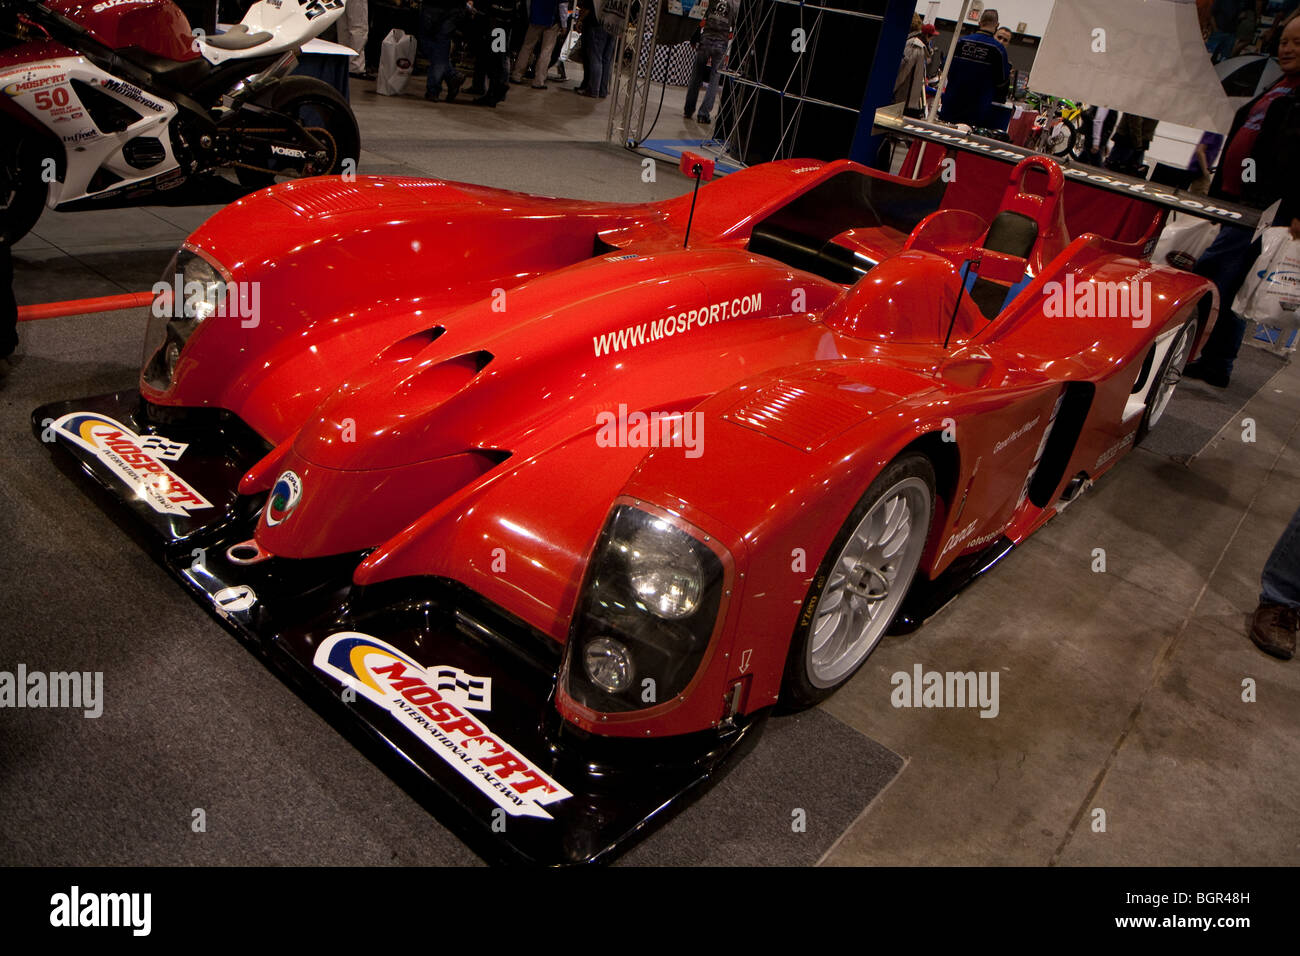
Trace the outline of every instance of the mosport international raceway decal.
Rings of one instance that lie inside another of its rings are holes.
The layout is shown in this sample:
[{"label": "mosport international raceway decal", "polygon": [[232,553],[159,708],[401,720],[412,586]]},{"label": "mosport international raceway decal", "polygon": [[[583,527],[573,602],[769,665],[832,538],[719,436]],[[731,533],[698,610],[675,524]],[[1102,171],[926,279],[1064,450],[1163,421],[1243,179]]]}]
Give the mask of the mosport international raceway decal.
[{"label": "mosport international raceway decal", "polygon": [[566,789],[499,738],[493,737],[481,718],[468,716],[466,710],[488,712],[491,708],[491,678],[475,678],[452,666],[423,667],[399,650],[378,639],[359,632],[343,632],[329,636],[317,649],[313,662],[320,669],[388,711],[432,751],[510,815],[553,819],[544,807],[572,796]]},{"label": "mosport international raceway decal", "polygon": [[192,511],[212,507],[211,503],[170,469],[166,462],[178,461],[189,445],[170,441],[160,436],[141,436],[116,420],[95,413],[73,412],[54,421],[50,427],[95,456],[142,500],[159,513],[184,516]]}]

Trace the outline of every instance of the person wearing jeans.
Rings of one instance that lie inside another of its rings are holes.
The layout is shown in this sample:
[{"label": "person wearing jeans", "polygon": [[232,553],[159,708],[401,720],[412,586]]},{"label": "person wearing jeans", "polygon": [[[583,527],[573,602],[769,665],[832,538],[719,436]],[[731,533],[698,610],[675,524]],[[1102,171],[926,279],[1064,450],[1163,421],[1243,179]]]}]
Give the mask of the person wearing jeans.
[{"label": "person wearing jeans", "polygon": [[700,123],[709,123],[718,91],[720,69],[726,56],[738,9],[738,0],[711,0],[701,30],[701,38],[697,47],[692,79],[687,89],[684,116],[689,119],[694,115],[700,88],[707,83],[707,88],[697,118]]},{"label": "person wearing jeans", "polygon": [[463,77],[450,63],[451,44],[464,4],[446,0],[426,0],[421,9],[419,35],[422,51],[429,64],[425,96],[427,100],[436,101],[444,79],[447,85],[447,102],[453,102],[463,83]]},{"label": "person wearing jeans", "polygon": [[1261,577],[1261,591],[1258,606],[1253,617],[1250,634],[1252,640],[1260,649],[1286,661],[1294,656],[1298,630],[1300,626],[1300,509],[1297,509],[1266,562]]},{"label": "person wearing jeans", "polygon": [[609,72],[611,72],[614,43],[614,36],[604,28],[599,19],[593,16],[588,18],[583,34],[586,73],[585,82],[587,89],[582,91],[583,95],[594,97],[603,97],[608,95]]}]

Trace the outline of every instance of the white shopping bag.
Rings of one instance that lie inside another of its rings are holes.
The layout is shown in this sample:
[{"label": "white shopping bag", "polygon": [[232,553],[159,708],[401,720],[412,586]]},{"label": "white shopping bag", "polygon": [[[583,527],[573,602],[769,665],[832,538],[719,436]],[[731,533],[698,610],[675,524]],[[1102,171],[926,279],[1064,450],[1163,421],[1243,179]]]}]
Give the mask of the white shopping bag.
[{"label": "white shopping bag", "polygon": [[1271,227],[1262,232],[1262,253],[1252,266],[1232,304],[1232,309],[1239,317],[1279,329],[1300,328],[1300,241],[1292,237],[1288,227]]},{"label": "white shopping bag", "polygon": [[416,37],[405,33],[399,29],[392,29],[382,42],[379,66],[376,84],[376,92],[382,95],[401,95],[412,72],[416,46]]},{"label": "white shopping bag", "polygon": [[1168,217],[1150,261],[1154,263],[1190,271],[1199,257],[1208,249],[1219,231],[1219,223],[1175,212]]}]

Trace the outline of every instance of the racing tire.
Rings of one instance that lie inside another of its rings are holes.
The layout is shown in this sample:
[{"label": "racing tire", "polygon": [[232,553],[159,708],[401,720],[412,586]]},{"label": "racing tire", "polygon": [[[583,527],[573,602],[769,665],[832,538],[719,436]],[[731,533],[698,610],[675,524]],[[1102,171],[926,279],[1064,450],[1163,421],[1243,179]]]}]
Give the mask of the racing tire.
[{"label": "racing tire", "polygon": [[276,167],[276,175],[236,166],[236,175],[241,185],[252,188],[269,186],[282,179],[301,178],[308,176],[338,174],[345,171],[345,163],[351,160],[351,171],[355,171],[360,151],[360,135],[354,113],[348,103],[333,87],[313,77],[291,76],[279,81],[271,91],[268,104],[270,108],[296,120],[323,145],[327,153],[325,158],[304,164],[285,161]]},{"label": "racing tire", "polygon": [[782,709],[800,709],[819,703],[848,681],[875,648],[893,620],[915,576],[930,533],[935,510],[936,482],[933,464],[923,454],[911,453],[896,459],[881,472],[851,511],[820,565],[799,612],[786,663],[780,698]]},{"label": "racing tire", "polygon": [[49,190],[42,173],[45,158],[42,153],[40,140],[22,130],[7,126],[0,130],[0,244],[11,246],[26,235],[35,225],[44,211]]},{"label": "racing tire", "polygon": [[1190,319],[1179,329],[1164,358],[1148,393],[1141,421],[1136,432],[1135,446],[1142,443],[1150,431],[1159,421],[1166,410],[1191,354],[1196,338],[1198,323],[1196,319]]}]

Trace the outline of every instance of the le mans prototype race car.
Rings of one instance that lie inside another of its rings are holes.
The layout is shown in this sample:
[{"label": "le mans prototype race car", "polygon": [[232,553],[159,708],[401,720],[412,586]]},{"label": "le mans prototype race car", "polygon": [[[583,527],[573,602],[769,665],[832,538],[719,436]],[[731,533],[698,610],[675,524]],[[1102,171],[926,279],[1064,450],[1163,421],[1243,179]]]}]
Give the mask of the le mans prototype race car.
[{"label": "le mans prototype race car", "polygon": [[607,859],[701,788],[777,706],[808,707],[848,681],[889,628],[913,628],[1119,461],[1160,420],[1184,364],[1208,335],[1218,305],[1206,280],[1145,261],[1166,212],[1157,202],[1069,181],[1045,156],[1007,165],[966,152],[922,180],[904,180],[845,161],[783,161],[739,171],[671,202],[632,205],[540,198],[453,182],[382,177],[316,178],[265,189],[220,211],[184,242],[154,307],[138,389],[36,409],[32,424],[69,470],[126,507],[118,510],[201,601],[343,727],[352,728],[483,855],[551,865]]}]

